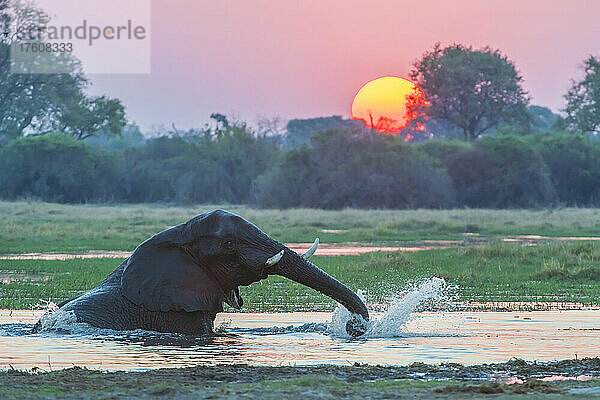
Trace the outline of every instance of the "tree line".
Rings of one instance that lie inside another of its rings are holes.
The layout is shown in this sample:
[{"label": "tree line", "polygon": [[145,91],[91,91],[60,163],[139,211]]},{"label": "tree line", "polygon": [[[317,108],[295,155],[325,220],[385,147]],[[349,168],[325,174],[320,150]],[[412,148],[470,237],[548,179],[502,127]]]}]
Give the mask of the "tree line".
[{"label": "tree line", "polygon": [[153,202],[250,204],[259,207],[314,207],[332,209],[347,207],[374,208],[439,208],[460,207],[521,208],[566,206],[600,206],[600,141],[589,135],[562,132],[519,135],[505,131],[470,143],[450,138],[407,143],[400,137],[380,134],[362,128],[342,127],[320,132],[311,138],[310,144],[287,149],[278,144],[277,138],[258,135],[242,123],[228,124],[145,140],[132,127],[120,140],[128,143],[116,151],[109,141],[91,144],[60,133],[19,137],[0,149],[0,177],[1,197],[6,200],[31,198],[54,202]]}]

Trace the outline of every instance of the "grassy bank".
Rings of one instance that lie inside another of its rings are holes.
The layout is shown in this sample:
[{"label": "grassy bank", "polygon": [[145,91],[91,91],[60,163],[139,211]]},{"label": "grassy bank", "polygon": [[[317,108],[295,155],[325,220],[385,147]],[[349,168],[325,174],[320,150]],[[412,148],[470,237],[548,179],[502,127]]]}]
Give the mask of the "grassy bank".
[{"label": "grassy bank", "polygon": [[[511,244],[500,244],[410,253],[372,253],[355,256],[312,257],[316,264],[355,290],[360,289],[366,293],[369,302],[381,302],[409,287],[411,283],[434,277],[444,278],[454,289],[449,290],[452,300],[463,301],[539,301],[580,302],[591,305],[600,305],[600,242],[556,242],[527,247]],[[76,259],[61,261],[31,260],[0,260],[0,272],[9,275],[15,272],[33,276],[33,280],[17,281],[0,285],[0,308],[24,309],[40,304],[40,299],[51,299],[58,302],[94,287],[119,265],[122,259]],[[319,310],[331,310],[334,304],[329,298],[284,278],[273,276],[268,279],[240,289],[248,311]]]},{"label": "grassy bank", "polygon": [[[429,399],[479,398],[491,396],[495,399],[555,399],[596,398],[600,384],[597,378],[583,382],[574,380],[550,382],[543,381],[538,378],[560,374],[570,376],[598,374],[598,359],[585,359],[536,364],[515,360],[507,363],[475,366],[464,366],[456,364],[444,364],[437,366],[415,363],[408,366],[386,367],[358,365],[344,367],[334,366],[298,367],[254,367],[239,365],[156,370],[145,372],[102,372],[76,368],[46,373],[33,373],[14,371],[0,372],[0,398],[7,399],[66,398],[72,399],[87,398],[107,399],[120,398],[166,398],[189,399],[220,398],[232,399],[247,398],[279,399],[284,398],[321,399],[339,398],[356,399],[374,398]],[[490,381],[492,375],[519,378],[524,383],[508,385],[500,382]]]},{"label": "grassy bank", "polygon": [[36,202],[0,202],[0,253],[47,252],[76,252],[90,250],[131,250],[139,243],[160,230],[186,221],[194,215],[219,208],[223,208],[239,214],[253,222],[270,235],[283,242],[312,242],[315,236],[320,237],[323,243],[416,241],[428,239],[450,239],[461,240],[466,232],[475,232],[485,236],[499,236],[532,234],[554,236],[579,236],[600,235],[600,209],[518,210],[363,210],[348,209],[335,211],[305,209],[277,210],[256,210],[244,206],[204,205],[200,206],[132,205],[65,205]]}]

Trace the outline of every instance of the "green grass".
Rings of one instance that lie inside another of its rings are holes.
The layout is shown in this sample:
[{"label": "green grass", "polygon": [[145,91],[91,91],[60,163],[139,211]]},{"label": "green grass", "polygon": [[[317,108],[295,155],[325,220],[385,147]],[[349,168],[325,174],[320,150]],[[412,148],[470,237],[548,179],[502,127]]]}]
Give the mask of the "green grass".
[{"label": "green grass", "polygon": [[102,258],[104,259],[79,259],[62,261],[58,260],[49,261],[41,260],[0,260],[0,273],[8,273],[15,271],[33,275],[47,276],[48,280],[27,280],[8,283],[0,283],[0,308],[21,309],[37,308],[44,307],[44,302],[51,300],[57,303],[77,295],[94,287],[100,282],[123,261],[118,259]]},{"label": "green grass", "polygon": [[[243,206],[223,205],[179,206],[157,205],[66,205],[37,202],[0,202],[0,253],[47,252],[77,252],[89,250],[131,250],[142,241],[161,230],[183,222],[198,214],[219,208],[223,208],[239,214],[253,222],[271,236],[283,242],[312,242],[317,235],[323,243],[416,241],[428,239],[449,239],[462,240],[465,232],[475,232],[485,236],[535,234],[553,236],[577,236],[600,235],[600,210],[567,208],[558,210],[366,210],[347,209],[334,211],[307,209],[275,210],[258,210]],[[322,230],[337,230],[340,232],[326,232]]]},{"label": "green grass", "polygon": [[[373,253],[356,256],[312,257],[315,263],[354,290],[361,289],[367,293],[368,302],[379,302],[409,287],[412,283],[436,276],[443,278],[452,286],[458,286],[449,293],[458,301],[541,301],[580,302],[590,305],[600,305],[600,242],[557,242],[528,247],[511,244],[492,244],[487,246],[424,251],[413,253]],[[0,271],[17,271],[32,274],[48,275],[48,281],[28,281],[0,284],[0,308],[24,309],[39,305],[41,300],[50,299],[56,302],[66,299],[95,286],[120,264],[121,259],[77,259],[61,261],[27,260],[0,260]],[[320,294],[284,278],[273,276],[268,279],[240,289],[248,311],[320,310],[331,310],[335,302]]]},{"label": "green grass", "polygon": [[[464,239],[465,232],[475,232],[494,241],[495,236],[533,234],[552,236],[598,236],[600,232],[600,209],[520,210],[357,210],[349,209],[334,211],[303,209],[281,210],[256,210],[245,206],[91,205],[65,205],[37,202],[0,202],[0,253],[47,252],[78,252],[90,250],[130,250],[154,233],[187,220],[194,215],[218,208],[224,208],[240,214],[281,242],[310,242],[318,235],[323,243],[345,242],[382,243],[431,239]],[[600,305],[599,243],[547,243],[533,248],[501,244],[414,253],[385,253],[356,256],[314,257],[315,262],[353,289],[361,289],[367,293],[369,301],[378,302],[407,288],[410,283],[435,276],[445,278],[449,284],[458,286],[455,292],[457,301],[573,301]],[[24,281],[0,284],[0,307],[17,308],[36,307],[43,300],[62,301],[94,286],[123,261],[116,259],[77,260],[62,261],[24,260],[0,260],[0,271],[15,271],[46,276],[48,281]],[[249,310],[264,311],[299,309],[331,309],[334,302],[317,293],[280,277],[272,277],[241,290]]]},{"label": "green grass", "polygon": [[[588,242],[584,243],[554,243],[531,247],[523,247],[512,244],[499,244],[476,247],[425,251],[413,253],[373,253],[356,256],[314,257],[316,264],[355,290],[360,289],[366,293],[369,302],[382,302],[419,282],[432,277],[444,278],[450,287],[448,294],[452,300],[471,302],[498,301],[581,302],[588,305],[600,305],[600,244]],[[249,306],[263,311],[299,309],[298,305],[307,310],[318,308],[329,309],[335,304],[326,297],[280,277],[271,277],[267,280],[242,289],[241,293]],[[555,264],[562,265],[566,273],[549,275]]]}]

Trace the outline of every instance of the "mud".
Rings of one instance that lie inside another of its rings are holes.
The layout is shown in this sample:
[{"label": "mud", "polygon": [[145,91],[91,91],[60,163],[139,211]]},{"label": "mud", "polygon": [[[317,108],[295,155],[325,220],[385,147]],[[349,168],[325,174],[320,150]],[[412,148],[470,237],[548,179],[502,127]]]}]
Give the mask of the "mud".
[{"label": "mud", "polygon": [[[419,363],[393,367],[360,365],[338,366],[325,365],[310,367],[262,367],[242,365],[223,365],[153,370],[145,372],[104,372],[79,368],[73,368],[52,372],[11,370],[0,372],[0,397],[5,398],[161,398],[238,398],[243,394],[250,397],[275,398],[288,398],[292,395],[304,398],[465,398],[472,398],[478,394],[493,394],[515,398],[535,394],[537,399],[546,394],[553,394],[552,398],[568,397],[572,394],[586,394],[590,397],[599,392],[600,382],[600,358],[577,359],[543,363],[531,363],[516,359],[505,363],[468,366],[457,364],[430,365]],[[541,379],[550,376],[575,377],[583,375],[590,378],[584,382],[576,379],[549,382]],[[516,378],[516,383],[510,384],[510,378]]]}]

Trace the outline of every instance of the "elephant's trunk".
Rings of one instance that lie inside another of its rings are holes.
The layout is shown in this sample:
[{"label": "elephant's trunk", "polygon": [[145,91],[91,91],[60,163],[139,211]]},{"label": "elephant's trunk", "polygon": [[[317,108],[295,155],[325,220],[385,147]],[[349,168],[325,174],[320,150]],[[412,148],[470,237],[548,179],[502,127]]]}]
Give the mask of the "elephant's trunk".
[{"label": "elephant's trunk", "polygon": [[286,248],[285,252],[274,273],[285,277],[299,283],[314,289],[339,302],[350,311],[363,317],[365,321],[369,321],[369,316],[367,308],[360,298],[351,290],[343,284],[319,268],[290,249]]}]

